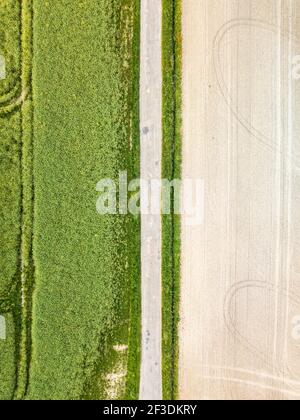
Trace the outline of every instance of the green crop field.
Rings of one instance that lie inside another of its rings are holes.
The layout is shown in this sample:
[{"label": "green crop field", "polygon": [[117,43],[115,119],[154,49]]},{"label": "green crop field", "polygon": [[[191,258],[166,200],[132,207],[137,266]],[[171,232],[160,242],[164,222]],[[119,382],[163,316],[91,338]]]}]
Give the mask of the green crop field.
[{"label": "green crop field", "polygon": [[6,78],[0,81],[0,225],[0,315],[6,325],[6,338],[0,337],[0,399],[73,399],[138,398],[140,344],[140,259],[139,218],[115,215],[100,216],[96,210],[98,180],[105,178],[118,179],[119,170],[127,170],[131,179],[139,175],[139,158],[138,82],[139,78],[139,0],[0,0],[0,53],[6,61]]},{"label": "green crop field", "polygon": [[0,80],[0,209],[0,312],[1,319],[0,326],[4,321],[6,325],[6,331],[0,331],[0,355],[0,399],[11,399],[14,394],[17,377],[16,372],[17,363],[19,355],[18,346],[20,335],[20,327],[18,314],[20,306],[20,286],[21,278],[20,271],[21,223],[22,191],[21,182],[22,138],[21,134],[22,121],[20,109],[16,107],[14,112],[10,111],[15,107],[21,92],[21,59],[20,36],[21,31],[20,10],[20,3],[13,0],[0,0],[0,55],[5,58],[6,79]]}]

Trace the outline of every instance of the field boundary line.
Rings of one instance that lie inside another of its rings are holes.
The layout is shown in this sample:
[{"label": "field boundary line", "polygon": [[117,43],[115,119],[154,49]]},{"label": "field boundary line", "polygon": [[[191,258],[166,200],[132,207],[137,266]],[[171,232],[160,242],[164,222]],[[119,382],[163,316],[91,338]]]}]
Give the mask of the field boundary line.
[{"label": "field boundary line", "polygon": [[31,311],[34,270],[33,265],[32,246],[33,204],[33,119],[32,96],[32,72],[31,68],[32,62],[33,4],[33,0],[21,0],[21,7],[21,76],[22,92],[27,92],[21,103],[21,188],[22,192],[21,209],[21,248],[20,252],[21,274],[20,306],[19,357],[17,369],[17,380],[14,398],[18,400],[23,399],[26,395],[29,383],[29,373],[31,354]]}]

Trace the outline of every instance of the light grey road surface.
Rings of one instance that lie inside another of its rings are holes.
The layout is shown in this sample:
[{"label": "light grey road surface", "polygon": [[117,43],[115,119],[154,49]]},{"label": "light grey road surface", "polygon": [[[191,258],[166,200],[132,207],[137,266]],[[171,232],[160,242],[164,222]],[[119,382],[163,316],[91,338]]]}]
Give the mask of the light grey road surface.
[{"label": "light grey road surface", "polygon": [[[140,114],[141,136],[141,176],[142,180],[161,179],[162,127],[162,56],[161,52],[162,22],[162,7],[161,0],[141,0],[141,65],[140,88]],[[161,279],[161,214],[153,215],[142,214],[142,250],[142,355],[140,393],[140,400],[162,400],[162,393],[161,356],[162,352]],[[147,207],[146,203],[148,194],[142,185],[141,190],[142,207]]]}]

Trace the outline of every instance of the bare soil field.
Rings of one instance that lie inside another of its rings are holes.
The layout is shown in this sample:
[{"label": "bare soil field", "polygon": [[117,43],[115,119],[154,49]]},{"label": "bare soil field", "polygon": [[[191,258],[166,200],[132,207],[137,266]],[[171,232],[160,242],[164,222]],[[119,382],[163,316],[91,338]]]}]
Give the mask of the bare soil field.
[{"label": "bare soil field", "polygon": [[300,311],[300,216],[299,208],[300,190],[300,118],[300,85],[297,63],[300,46],[300,2],[295,0],[183,0],[183,178],[203,179],[205,186],[204,221],[202,225],[189,227],[182,223],[182,265],[179,392],[180,399],[221,400],[279,400],[300,399],[299,315]]}]

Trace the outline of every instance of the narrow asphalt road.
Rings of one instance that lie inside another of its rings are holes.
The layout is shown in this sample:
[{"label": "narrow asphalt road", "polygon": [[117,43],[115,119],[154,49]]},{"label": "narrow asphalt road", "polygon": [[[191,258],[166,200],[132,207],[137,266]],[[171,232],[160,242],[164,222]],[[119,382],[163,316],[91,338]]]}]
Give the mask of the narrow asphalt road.
[{"label": "narrow asphalt road", "polygon": [[[154,215],[146,214],[148,193],[142,184],[141,188],[142,216],[141,248],[142,258],[142,355],[140,393],[140,400],[162,400],[162,324],[161,307],[162,303],[161,296],[161,219],[160,214]],[[162,0],[141,0],[141,47],[140,107],[141,145],[141,180],[161,179],[162,129],[162,55],[161,51],[162,43]]]}]

